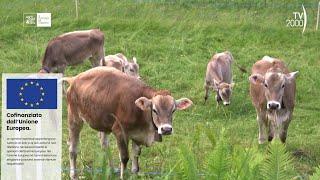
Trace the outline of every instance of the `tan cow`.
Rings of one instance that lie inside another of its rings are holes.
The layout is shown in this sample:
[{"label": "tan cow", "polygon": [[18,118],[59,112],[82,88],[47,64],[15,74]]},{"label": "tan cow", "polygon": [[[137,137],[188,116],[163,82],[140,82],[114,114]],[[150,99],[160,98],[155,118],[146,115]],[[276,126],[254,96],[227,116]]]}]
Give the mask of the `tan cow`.
[{"label": "tan cow", "polygon": [[231,53],[229,51],[225,51],[225,52],[215,54],[210,61],[207,66],[204,89],[205,87],[205,98],[204,96],[205,102],[206,102],[208,98],[209,90],[210,89],[214,90],[216,92],[216,96],[215,97],[218,105],[222,100],[224,105],[229,105],[232,92],[232,87],[233,89],[234,84],[232,81],[232,72],[231,65],[233,61],[233,57]]},{"label": "tan cow", "polygon": [[111,67],[96,67],[71,78],[64,78],[70,85],[67,92],[69,136],[70,168],[70,175],[71,179],[77,179],[76,168],[77,147],[79,140],[79,135],[83,125],[83,122],[87,122],[91,128],[108,134],[112,132],[116,138],[120,154],[121,166],[121,178],[123,178],[123,173],[126,167],[129,157],[128,148],[129,140],[132,140],[132,149],[133,153],[132,168],[132,172],[139,172],[138,158],[141,150],[141,145],[149,146],[156,141],[161,141],[161,135],[170,135],[173,131],[172,124],[172,117],[175,110],[182,110],[191,106],[192,101],[186,98],[176,100],[171,96],[169,91],[164,90],[158,91],[148,86],[136,78],[127,75]]},{"label": "tan cow", "polygon": [[128,75],[135,77],[139,79],[140,78],[139,73],[139,65],[138,65],[136,57],[133,57],[132,61],[128,61],[126,57],[121,53],[116,53],[118,54],[105,56],[104,60],[101,60],[101,65],[104,66],[113,67],[127,74]]},{"label": "tan cow", "polygon": [[76,65],[82,63],[85,59],[89,58],[93,67],[95,67],[99,65],[100,60],[104,58],[104,33],[96,28],[91,30],[81,31],[76,31],[63,34],[49,41],[48,45],[45,51],[45,54],[42,60],[42,67],[39,73],[48,73],[52,72],[59,73],[64,73],[66,66],[71,65]]},{"label": "tan cow", "polygon": [[261,60],[257,61],[252,68],[252,74],[249,78],[250,84],[250,94],[257,113],[257,119],[259,127],[259,138],[258,140],[260,144],[264,143],[266,140],[266,128],[268,131],[268,140],[271,141],[275,137],[279,137],[283,144],[286,140],[287,135],[287,131],[290,121],[291,121],[295,103],[295,96],[296,86],[295,81],[298,71],[294,72],[290,72],[283,62],[284,61],[266,56]]}]

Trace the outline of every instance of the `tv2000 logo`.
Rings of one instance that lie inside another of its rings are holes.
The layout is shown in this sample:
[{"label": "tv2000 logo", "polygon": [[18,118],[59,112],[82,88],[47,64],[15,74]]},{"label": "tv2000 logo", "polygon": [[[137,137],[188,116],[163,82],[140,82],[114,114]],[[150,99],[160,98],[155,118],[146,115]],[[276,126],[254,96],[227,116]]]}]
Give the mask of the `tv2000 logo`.
[{"label": "tv2000 logo", "polygon": [[293,16],[290,20],[289,17],[286,21],[286,26],[289,27],[303,27],[302,33],[304,32],[306,27],[307,21],[307,14],[305,9],[303,5],[302,4],[302,8],[303,12],[293,12]]}]

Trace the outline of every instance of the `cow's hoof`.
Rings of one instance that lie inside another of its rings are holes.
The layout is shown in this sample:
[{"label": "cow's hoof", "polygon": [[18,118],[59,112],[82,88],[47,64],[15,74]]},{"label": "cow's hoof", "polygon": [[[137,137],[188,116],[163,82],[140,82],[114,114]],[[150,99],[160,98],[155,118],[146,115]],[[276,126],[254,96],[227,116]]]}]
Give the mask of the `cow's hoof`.
[{"label": "cow's hoof", "polygon": [[101,147],[102,149],[106,149],[110,146],[109,145],[108,141],[105,141],[101,143]]},{"label": "cow's hoof", "polygon": [[274,137],[272,136],[268,136],[268,140],[269,142],[273,140]]},{"label": "cow's hoof", "polygon": [[70,179],[73,180],[78,180],[78,176],[75,174],[70,174]]},{"label": "cow's hoof", "polygon": [[204,100],[204,104],[206,104],[208,97],[205,97]]},{"label": "cow's hoof", "polygon": [[261,137],[258,141],[259,144],[264,144],[266,141],[266,139],[262,138]]},{"label": "cow's hoof", "polygon": [[280,138],[280,139],[282,143],[286,143],[286,138]]},{"label": "cow's hoof", "polygon": [[132,168],[131,171],[133,173],[138,173],[139,172],[139,168]]}]

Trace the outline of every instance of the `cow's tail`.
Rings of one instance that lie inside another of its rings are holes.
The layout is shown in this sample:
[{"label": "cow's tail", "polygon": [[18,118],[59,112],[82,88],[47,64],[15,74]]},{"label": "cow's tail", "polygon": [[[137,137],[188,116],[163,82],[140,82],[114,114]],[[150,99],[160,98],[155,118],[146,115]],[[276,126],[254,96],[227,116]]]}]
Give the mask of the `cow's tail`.
[{"label": "cow's tail", "polygon": [[68,89],[67,88],[68,84],[69,85],[69,89],[73,83],[75,78],[73,77],[63,77],[62,80],[63,94],[66,95]]},{"label": "cow's tail", "polygon": [[235,63],[234,63],[237,68],[243,73],[248,73],[248,71],[243,67],[238,64],[237,64],[236,60]]}]

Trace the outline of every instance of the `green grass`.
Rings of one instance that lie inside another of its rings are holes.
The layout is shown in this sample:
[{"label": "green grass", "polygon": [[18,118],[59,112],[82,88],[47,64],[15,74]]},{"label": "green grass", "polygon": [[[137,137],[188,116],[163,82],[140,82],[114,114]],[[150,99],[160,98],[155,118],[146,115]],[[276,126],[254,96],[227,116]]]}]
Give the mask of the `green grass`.
[{"label": "green grass", "polygon": [[[237,68],[233,67],[235,87],[230,107],[215,108],[214,96],[210,95],[208,104],[203,105],[204,91],[203,87],[206,65],[211,56],[216,52],[227,50],[232,51],[235,61],[249,70],[254,62],[265,55],[277,57],[284,60],[291,70],[298,70],[296,105],[293,119],[289,127],[286,149],[292,155],[295,172],[303,176],[313,173],[320,163],[320,130],[319,126],[320,108],[320,31],[314,31],[316,14],[315,1],[303,1],[314,6],[307,7],[308,21],[306,32],[302,36],[300,28],[288,28],[285,21],[295,11],[301,11],[301,1],[287,1],[294,6],[290,8],[266,8],[258,1],[232,1],[239,6],[226,4],[223,8],[218,4],[202,1],[183,2],[161,1],[156,2],[148,1],[80,1],[79,10],[79,18],[75,19],[75,10],[74,1],[35,1],[1,0],[0,5],[0,71],[8,73],[37,72],[40,68],[40,62],[48,41],[54,37],[65,32],[94,28],[100,28],[105,34],[105,54],[123,53],[129,57],[136,56],[141,69],[140,74],[147,83],[156,88],[171,90],[175,98],[188,97],[194,102],[194,106],[187,111],[177,112],[173,123],[175,133],[149,148],[143,148],[140,161],[141,171],[138,175],[126,175],[131,179],[163,178],[179,164],[179,147],[187,147],[195,154],[194,159],[201,173],[206,167],[205,161],[213,150],[206,131],[215,133],[224,128],[231,145],[244,149],[257,146],[258,127],[255,119],[256,115],[249,96],[248,74],[241,73]],[[81,176],[88,180],[98,176],[103,164],[101,158],[105,158],[95,131],[85,126],[81,133],[78,167],[82,170]],[[22,14],[32,12],[52,12],[52,28],[27,28],[22,26]],[[63,170],[69,167],[67,140],[66,106],[63,102]],[[75,75],[90,68],[88,61],[81,65],[67,68],[66,76]],[[118,152],[113,136],[111,136],[111,151],[114,164],[119,165]],[[242,2],[257,3],[259,7],[240,7]],[[258,148],[259,153],[267,153],[267,147],[263,145]],[[68,171],[63,173],[63,179],[68,179]]]}]

